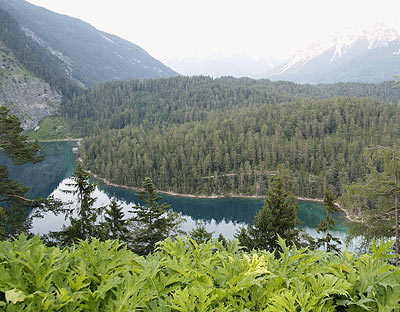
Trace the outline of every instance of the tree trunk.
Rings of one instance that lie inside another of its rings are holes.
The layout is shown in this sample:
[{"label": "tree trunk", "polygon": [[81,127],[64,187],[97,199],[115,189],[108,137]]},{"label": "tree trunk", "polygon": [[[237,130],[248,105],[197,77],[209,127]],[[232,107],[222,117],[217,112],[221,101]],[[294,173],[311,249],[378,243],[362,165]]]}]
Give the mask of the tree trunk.
[{"label": "tree trunk", "polygon": [[[396,257],[395,262],[396,260],[396,266],[400,265],[399,264],[400,245],[399,239],[400,241],[399,232],[399,223],[398,204],[398,197],[396,194],[395,199],[395,230],[396,240],[395,245],[396,253]],[[396,179],[396,185],[397,183],[397,176]]]}]

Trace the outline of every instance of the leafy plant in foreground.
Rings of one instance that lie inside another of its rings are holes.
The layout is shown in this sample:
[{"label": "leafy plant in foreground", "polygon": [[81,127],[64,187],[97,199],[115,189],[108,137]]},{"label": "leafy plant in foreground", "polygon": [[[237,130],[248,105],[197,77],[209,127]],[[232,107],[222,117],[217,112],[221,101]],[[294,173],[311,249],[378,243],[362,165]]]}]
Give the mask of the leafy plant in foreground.
[{"label": "leafy plant in foreground", "polygon": [[215,239],[199,245],[193,240],[179,237],[158,243],[155,252],[145,257],[139,256],[113,241],[101,242],[97,239],[83,241],[63,249],[45,246],[37,236],[32,239],[21,236],[14,241],[0,242],[0,311],[205,311],[325,311],[400,311],[400,270],[389,264],[391,243],[379,244],[373,243],[370,253],[358,257],[351,253],[335,254],[319,250],[288,248],[283,239],[279,239],[280,252],[256,251],[244,252],[236,241],[229,241],[226,247]]}]

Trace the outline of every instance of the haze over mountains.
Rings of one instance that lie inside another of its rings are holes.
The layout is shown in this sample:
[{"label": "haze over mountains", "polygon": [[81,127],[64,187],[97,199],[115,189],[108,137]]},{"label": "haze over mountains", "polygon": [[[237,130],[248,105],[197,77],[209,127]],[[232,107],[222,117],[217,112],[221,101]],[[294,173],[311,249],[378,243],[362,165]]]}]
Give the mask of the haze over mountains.
[{"label": "haze over mountains", "polygon": [[228,55],[224,55],[220,53],[214,53],[207,55],[198,55],[178,57],[170,58],[165,60],[165,64],[181,74],[190,76],[195,75],[202,75],[214,77],[228,76],[239,77],[253,77],[260,73],[260,70],[270,70],[283,61],[284,60],[268,56],[264,57],[254,57],[241,53],[237,53]]},{"label": "haze over mountains", "polygon": [[214,77],[229,76],[238,77],[265,78],[273,80],[285,80],[300,83],[309,83],[313,84],[343,82],[360,82],[375,83],[393,79],[400,73],[400,36],[398,31],[380,23],[369,28],[363,29],[350,29],[341,33],[337,33],[322,40],[315,42],[306,48],[299,50],[292,56],[285,60],[272,57],[255,58],[244,54],[236,54],[226,55],[218,54],[186,56],[170,58],[165,60],[166,64],[183,75],[204,75]]}]

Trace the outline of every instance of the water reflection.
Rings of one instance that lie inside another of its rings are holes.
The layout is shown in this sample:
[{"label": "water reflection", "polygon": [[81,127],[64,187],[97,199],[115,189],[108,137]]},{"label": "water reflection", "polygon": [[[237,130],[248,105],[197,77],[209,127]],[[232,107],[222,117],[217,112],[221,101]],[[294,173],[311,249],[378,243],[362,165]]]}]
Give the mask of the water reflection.
[{"label": "water reflection", "polygon": [[[199,199],[166,195],[162,194],[162,201],[170,204],[173,210],[179,212],[186,221],[182,229],[189,232],[198,220],[205,220],[207,231],[214,232],[215,237],[221,234],[228,238],[232,238],[239,227],[252,223],[256,214],[263,205],[263,201],[259,199],[224,198],[218,199]],[[36,164],[26,164],[22,166],[13,166],[10,160],[0,153],[0,163],[9,166],[10,176],[31,188],[28,195],[33,197],[54,195],[64,201],[74,200],[73,196],[60,191],[67,188],[66,184],[72,181],[68,179],[72,174],[75,168],[75,155],[71,150],[77,143],[71,142],[42,143],[42,151],[47,155],[44,162]],[[136,203],[140,203],[134,191],[124,188],[111,187],[100,183],[94,194],[97,199],[96,206],[109,205],[111,197],[115,197],[124,208],[125,213],[129,216],[130,207]],[[298,215],[304,226],[311,235],[316,236],[316,229],[321,219],[325,219],[326,215],[323,205],[317,203],[300,201]],[[54,231],[60,229],[63,224],[69,224],[62,216],[55,216],[50,214],[43,219],[35,220],[33,231],[37,233],[46,233],[50,230]],[[335,235],[344,238],[346,234],[346,228],[338,214],[334,217],[338,222]]]}]

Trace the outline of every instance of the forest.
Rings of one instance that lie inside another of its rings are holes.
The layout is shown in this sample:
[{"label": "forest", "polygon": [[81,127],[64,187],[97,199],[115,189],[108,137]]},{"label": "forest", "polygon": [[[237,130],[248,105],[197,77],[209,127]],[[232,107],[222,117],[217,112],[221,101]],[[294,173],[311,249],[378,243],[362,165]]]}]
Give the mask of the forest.
[{"label": "forest", "polygon": [[356,181],[366,173],[363,158],[359,157],[364,149],[372,145],[390,146],[398,141],[399,115],[398,101],[400,97],[400,88],[394,88],[394,83],[371,84],[343,83],[316,86],[264,80],[239,79],[229,78],[213,79],[206,77],[178,77],[174,78],[144,81],[115,82],[95,87],[62,103],[62,114],[73,126],[77,134],[87,136],[82,145],[80,151],[84,166],[94,173],[114,183],[138,187],[146,176],[151,177],[159,190],[202,195],[264,195],[266,187],[279,166],[289,169],[294,179],[293,192],[298,196],[317,198],[323,197],[324,190],[328,189],[341,196],[345,185]]}]

